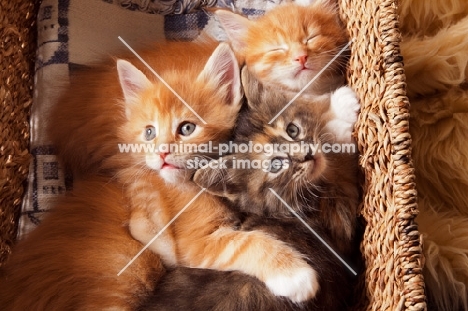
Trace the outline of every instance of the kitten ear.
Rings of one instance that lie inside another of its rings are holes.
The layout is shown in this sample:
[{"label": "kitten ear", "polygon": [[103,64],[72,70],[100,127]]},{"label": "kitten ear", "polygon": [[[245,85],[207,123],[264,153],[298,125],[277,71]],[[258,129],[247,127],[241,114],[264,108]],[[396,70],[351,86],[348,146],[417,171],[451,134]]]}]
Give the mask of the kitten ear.
[{"label": "kitten ear", "polygon": [[237,52],[241,52],[247,45],[246,41],[246,37],[247,31],[251,22],[247,18],[235,13],[225,10],[216,10],[215,14],[226,33],[234,50]]},{"label": "kitten ear", "polygon": [[214,195],[226,198],[234,202],[238,194],[242,192],[243,187],[242,183],[242,179],[237,176],[239,170],[233,169],[234,156],[230,155],[221,157],[217,160],[213,160],[206,166],[197,170],[192,178],[194,182],[201,187],[206,189],[206,191]]},{"label": "kitten ear", "polygon": [[233,108],[239,110],[241,106],[243,96],[243,92],[240,77],[240,69],[236,58],[233,52],[227,43],[220,43],[208,60],[204,68],[196,80],[198,80],[209,86],[210,85],[223,95],[228,105]]},{"label": "kitten ear", "polygon": [[262,95],[264,92],[264,88],[263,84],[258,81],[248,69],[246,66],[244,66],[241,73],[241,79],[247,101],[249,108],[253,109],[259,106],[262,100]]},{"label": "kitten ear", "polygon": [[146,75],[129,62],[125,60],[119,59],[117,62],[117,68],[119,80],[127,107],[126,111],[128,117],[128,104],[134,103],[138,96],[141,91],[151,86],[151,82],[146,76]]}]

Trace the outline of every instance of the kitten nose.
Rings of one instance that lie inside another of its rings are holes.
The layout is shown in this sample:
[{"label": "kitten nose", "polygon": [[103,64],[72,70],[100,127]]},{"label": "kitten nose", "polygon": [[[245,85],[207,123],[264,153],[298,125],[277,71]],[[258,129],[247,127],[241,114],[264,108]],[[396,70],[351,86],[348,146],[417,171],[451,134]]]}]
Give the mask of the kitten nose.
[{"label": "kitten nose", "polygon": [[298,56],[295,60],[299,62],[302,66],[303,65],[306,63],[307,59],[308,56],[306,55],[302,55]]},{"label": "kitten nose", "polygon": [[170,153],[166,152],[162,152],[161,154],[160,152],[160,158],[163,160],[165,160],[166,156]]},{"label": "kitten nose", "polygon": [[305,155],[304,160],[304,162],[312,160],[314,160],[314,156],[312,152],[310,151]]}]

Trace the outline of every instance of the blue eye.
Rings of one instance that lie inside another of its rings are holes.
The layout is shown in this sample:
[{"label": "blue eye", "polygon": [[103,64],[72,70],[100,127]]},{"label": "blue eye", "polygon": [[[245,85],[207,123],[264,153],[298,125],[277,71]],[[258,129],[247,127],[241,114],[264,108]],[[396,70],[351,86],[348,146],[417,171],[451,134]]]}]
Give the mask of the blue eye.
[{"label": "blue eye", "polygon": [[154,126],[147,126],[145,129],[145,139],[148,141],[153,140],[156,136],[156,130]]},{"label": "blue eye", "polygon": [[184,136],[188,136],[194,132],[196,128],[196,125],[193,123],[188,122],[184,122],[180,124],[178,132],[179,134]]}]

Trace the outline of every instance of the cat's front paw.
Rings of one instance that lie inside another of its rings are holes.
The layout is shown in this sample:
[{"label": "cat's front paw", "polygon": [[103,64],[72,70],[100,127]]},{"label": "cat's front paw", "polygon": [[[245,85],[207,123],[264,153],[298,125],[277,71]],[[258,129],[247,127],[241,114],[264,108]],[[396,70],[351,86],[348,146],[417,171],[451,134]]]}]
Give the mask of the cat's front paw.
[{"label": "cat's front paw", "polygon": [[176,246],[175,242],[170,233],[166,231],[162,230],[163,224],[156,224],[148,219],[148,215],[140,211],[141,212],[134,211],[131,216],[129,226],[130,232],[133,237],[144,245],[146,245],[152,241],[148,248],[160,256],[161,259],[166,266],[177,266]]},{"label": "cat's front paw", "polygon": [[343,121],[354,124],[357,120],[357,118],[360,107],[359,101],[355,92],[348,86],[338,88],[332,95],[331,98],[331,106],[334,113],[337,118]]},{"label": "cat's front paw", "polygon": [[266,286],[277,296],[285,296],[294,302],[299,303],[315,297],[319,289],[319,284],[316,271],[310,267],[301,267],[303,268],[298,268],[287,274],[276,275],[268,278],[265,282]]},{"label": "cat's front paw", "polygon": [[348,142],[352,142],[352,133],[354,125],[357,120],[360,107],[359,102],[355,93],[350,87],[345,86],[338,89],[331,95],[331,102],[330,104],[333,116],[332,120],[327,123],[328,130],[335,134],[338,141]]}]

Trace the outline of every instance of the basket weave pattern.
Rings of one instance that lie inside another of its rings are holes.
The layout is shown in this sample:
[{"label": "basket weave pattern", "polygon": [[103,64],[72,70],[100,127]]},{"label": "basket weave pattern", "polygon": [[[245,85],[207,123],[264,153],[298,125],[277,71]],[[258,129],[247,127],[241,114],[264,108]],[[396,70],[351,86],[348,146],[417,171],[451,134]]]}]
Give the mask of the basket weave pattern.
[{"label": "basket weave pattern", "polygon": [[0,96],[0,139],[1,143],[0,151],[0,265],[8,256],[15,237],[22,196],[24,191],[23,187],[28,171],[30,156],[28,149],[29,145],[29,114],[33,92],[33,72],[35,49],[35,37],[36,6],[34,1],[22,0],[9,1],[4,0],[0,2]]},{"label": "basket weave pattern", "polygon": [[425,310],[426,306],[422,273],[423,256],[420,235],[414,221],[417,211],[415,176],[411,158],[411,138],[409,132],[409,104],[406,94],[406,88],[402,59],[399,48],[400,34],[398,27],[397,2],[389,0],[383,1],[341,0],[341,14],[354,41],[352,45],[348,76],[349,83],[356,91],[361,102],[361,112],[356,127],[358,144],[361,155],[360,164],[365,176],[363,188],[364,198],[361,212],[367,223],[361,248],[366,265],[365,278],[365,287],[368,310]]}]

